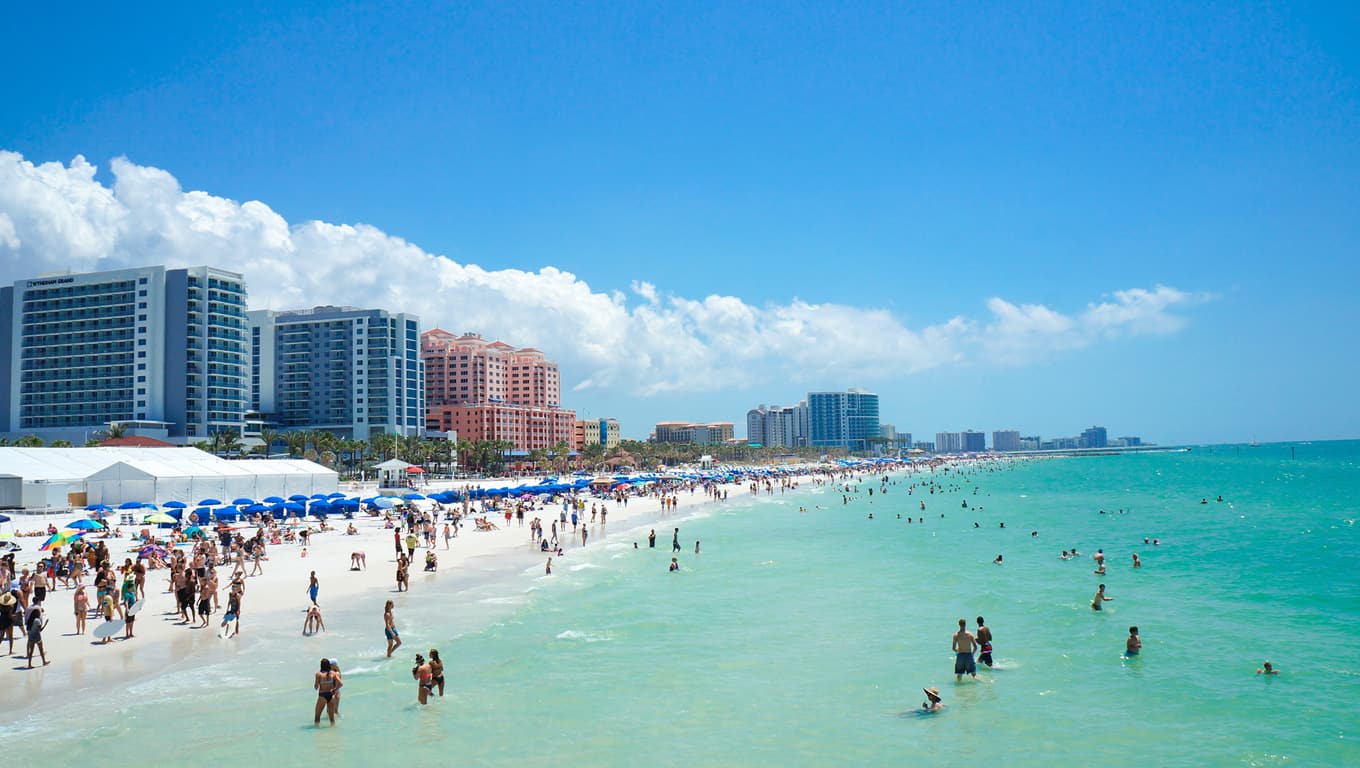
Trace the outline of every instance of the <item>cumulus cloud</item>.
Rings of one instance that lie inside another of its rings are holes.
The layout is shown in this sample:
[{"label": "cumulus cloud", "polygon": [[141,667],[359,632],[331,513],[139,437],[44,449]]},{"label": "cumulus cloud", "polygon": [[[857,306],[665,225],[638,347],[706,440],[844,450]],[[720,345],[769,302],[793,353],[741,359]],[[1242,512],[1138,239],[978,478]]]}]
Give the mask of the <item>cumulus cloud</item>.
[{"label": "cumulus cloud", "polygon": [[1046,307],[991,298],[985,305],[991,317],[980,322],[958,317],[913,330],[888,310],[802,302],[756,305],[734,296],[683,297],[641,280],[629,284],[630,294],[591,286],[572,274],[549,266],[536,271],[491,270],[436,255],[370,226],[310,221],[290,224],[261,201],[238,202],[199,191],[184,191],[173,174],[118,158],[110,164],[114,182],[107,187],[95,178],[96,168],[79,155],[69,163],[33,164],[14,152],[0,153],[0,280],[11,281],[54,270],[88,271],[151,264],[182,266],[209,264],[245,274],[252,308],[289,309],[332,303],[416,312],[425,326],[472,331],[545,350],[562,364],[566,384],[579,390],[597,388],[639,395],[706,390],[760,383],[773,379],[856,381],[974,361],[1014,364],[1121,335],[1175,333],[1188,321],[1176,312],[1205,298],[1164,286],[1119,291],[1071,316]]}]

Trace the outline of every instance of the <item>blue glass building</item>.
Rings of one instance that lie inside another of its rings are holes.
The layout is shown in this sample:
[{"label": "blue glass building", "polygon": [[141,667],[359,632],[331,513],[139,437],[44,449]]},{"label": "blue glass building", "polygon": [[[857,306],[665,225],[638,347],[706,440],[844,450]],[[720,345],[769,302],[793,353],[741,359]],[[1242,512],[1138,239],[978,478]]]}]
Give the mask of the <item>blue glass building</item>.
[{"label": "blue glass building", "polygon": [[871,449],[871,440],[879,439],[880,429],[878,395],[858,389],[852,389],[846,392],[817,392],[808,394],[808,401],[810,442],[813,446],[832,447],[842,447],[852,451],[866,451]]}]

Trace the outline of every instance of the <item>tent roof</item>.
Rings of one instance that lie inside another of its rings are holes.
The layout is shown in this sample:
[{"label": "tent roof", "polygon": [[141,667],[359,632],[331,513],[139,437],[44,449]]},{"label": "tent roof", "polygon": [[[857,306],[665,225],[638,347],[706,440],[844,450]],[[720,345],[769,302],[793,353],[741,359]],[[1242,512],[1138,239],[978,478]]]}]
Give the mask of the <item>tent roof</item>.
[{"label": "tent roof", "polygon": [[0,466],[9,474],[22,477],[27,481],[82,481],[115,465],[122,464],[148,475],[158,477],[317,475],[336,473],[314,462],[302,460],[225,460],[194,448],[161,448],[151,452],[137,447],[47,448],[0,447]]},{"label": "tent roof", "polygon": [[413,465],[407,463],[398,459],[394,458],[375,465],[375,468],[380,469],[396,469],[400,470],[405,469]]}]

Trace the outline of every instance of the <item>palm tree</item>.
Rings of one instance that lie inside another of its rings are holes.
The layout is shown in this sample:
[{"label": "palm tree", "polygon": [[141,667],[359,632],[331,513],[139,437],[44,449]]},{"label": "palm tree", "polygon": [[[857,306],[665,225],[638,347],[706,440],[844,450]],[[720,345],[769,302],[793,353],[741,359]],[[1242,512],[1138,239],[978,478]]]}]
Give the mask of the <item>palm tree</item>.
[{"label": "palm tree", "polygon": [[285,432],[280,435],[280,439],[286,444],[290,458],[301,457],[306,451],[307,433],[294,430]]},{"label": "palm tree", "polygon": [[19,447],[42,447],[46,444],[43,439],[34,434],[27,434],[15,441],[15,445]]},{"label": "palm tree", "polygon": [[281,433],[277,430],[267,427],[263,427],[260,431],[259,436],[263,444],[263,452],[266,458],[271,454],[273,445],[281,440]]},{"label": "palm tree", "polygon": [[125,424],[120,422],[110,422],[103,431],[106,440],[121,438],[127,436],[127,428]]},{"label": "palm tree", "polygon": [[212,434],[210,444],[215,455],[228,456],[239,452],[242,446],[239,434],[230,428]]}]

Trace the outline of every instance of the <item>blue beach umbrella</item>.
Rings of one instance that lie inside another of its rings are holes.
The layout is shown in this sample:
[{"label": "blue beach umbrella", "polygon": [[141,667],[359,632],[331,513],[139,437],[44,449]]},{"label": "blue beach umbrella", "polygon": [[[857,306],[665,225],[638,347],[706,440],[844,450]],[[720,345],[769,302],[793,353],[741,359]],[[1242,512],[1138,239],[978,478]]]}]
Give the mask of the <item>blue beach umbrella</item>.
[{"label": "blue beach umbrella", "polygon": [[383,509],[389,509],[393,507],[394,503],[392,499],[388,497],[380,497],[375,499],[372,503],[376,506]]},{"label": "blue beach umbrella", "polygon": [[143,502],[124,502],[118,506],[118,509],[139,509],[143,507]]},{"label": "blue beach umbrella", "polygon": [[88,519],[79,519],[67,524],[65,527],[69,529],[84,530],[99,530],[105,527],[102,523]]},{"label": "blue beach umbrella", "polygon": [[303,504],[296,502],[289,502],[279,505],[279,509],[286,511],[300,512],[304,512],[306,508]]},{"label": "blue beach umbrella", "polygon": [[218,506],[223,504],[223,501],[213,498],[206,498],[199,501],[198,504],[200,506]]},{"label": "blue beach umbrella", "polygon": [[166,502],[161,506],[168,508],[181,508],[179,509],[187,508],[188,505],[186,503],[176,500]]},{"label": "blue beach umbrella", "polygon": [[264,505],[252,503],[244,508],[244,512],[253,514],[258,513],[269,512],[270,508]]},{"label": "blue beach umbrella", "polygon": [[342,498],[346,495],[342,492],[337,492],[339,491],[327,494],[326,498],[331,499],[338,498]]},{"label": "blue beach umbrella", "polygon": [[254,500],[249,498],[241,497],[232,500],[231,505],[251,505],[256,504]]},{"label": "blue beach umbrella", "polygon": [[418,493],[410,493],[403,495],[402,499],[411,500],[422,500],[426,498],[426,497]]},{"label": "blue beach umbrella", "polygon": [[304,502],[311,498],[303,494],[293,494],[288,497],[289,501],[300,502]]},{"label": "blue beach umbrella", "polygon": [[272,504],[277,504],[282,503],[286,500],[281,497],[277,496],[269,496],[261,500],[265,503]]}]

